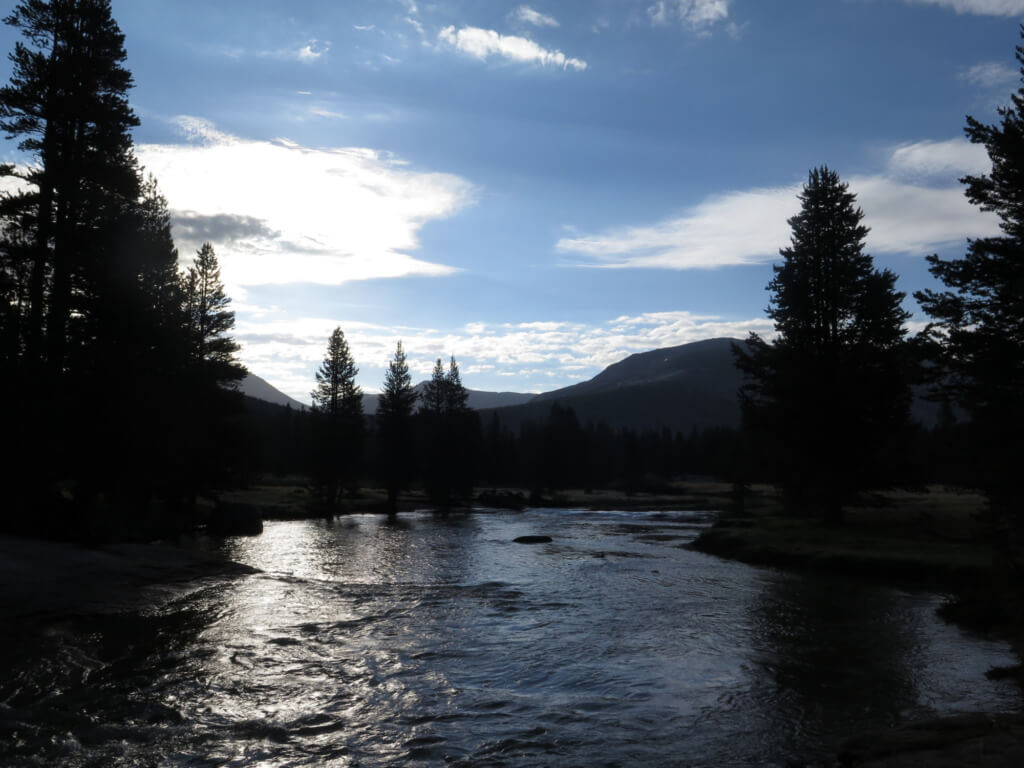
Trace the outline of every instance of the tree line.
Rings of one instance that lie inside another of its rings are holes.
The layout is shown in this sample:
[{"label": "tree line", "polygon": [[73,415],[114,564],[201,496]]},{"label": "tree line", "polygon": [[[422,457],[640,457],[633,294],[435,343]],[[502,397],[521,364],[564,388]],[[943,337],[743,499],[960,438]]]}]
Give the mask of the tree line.
[{"label": "tree line", "polygon": [[5,528],[43,527],[72,534],[116,518],[183,510],[224,469],[230,414],[240,401],[232,386],[246,373],[235,357],[238,346],[228,335],[234,323],[212,245],[204,244],[189,267],[180,270],[167,203],[153,178],[146,177],[135,155],[130,131],[140,123],[127,100],[133,77],[125,66],[124,38],[112,17],[109,0],[22,0],[3,21],[22,33],[11,55],[12,79],[0,89],[0,129],[16,142],[24,160],[0,166],[0,180],[7,191],[0,198],[0,389],[5,411],[5,433],[10,451],[2,466]]}]

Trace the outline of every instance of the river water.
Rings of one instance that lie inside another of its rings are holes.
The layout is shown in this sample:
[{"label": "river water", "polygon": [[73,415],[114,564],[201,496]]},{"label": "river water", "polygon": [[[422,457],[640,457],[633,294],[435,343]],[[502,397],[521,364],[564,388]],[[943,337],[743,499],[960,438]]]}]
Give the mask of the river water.
[{"label": "river water", "polygon": [[[1014,663],[1006,645],[944,624],[934,615],[940,597],[837,578],[752,567],[683,549],[710,519],[705,513],[591,512],[538,509],[519,514],[404,515],[395,523],[367,514],[326,521],[270,522],[261,536],[204,543],[262,572],[212,578],[154,593],[145,610],[73,616],[12,641],[0,668],[0,766],[235,766],[522,765],[824,765],[844,736],[922,716],[1021,707],[1020,693],[1012,683],[985,680],[988,667]],[[522,534],[550,535],[553,543],[529,545],[511,543]]]}]

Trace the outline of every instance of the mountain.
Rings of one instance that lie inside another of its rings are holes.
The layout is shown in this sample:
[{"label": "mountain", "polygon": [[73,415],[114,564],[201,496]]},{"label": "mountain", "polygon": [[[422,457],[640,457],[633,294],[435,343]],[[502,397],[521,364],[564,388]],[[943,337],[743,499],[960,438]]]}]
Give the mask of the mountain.
[{"label": "mountain", "polygon": [[246,396],[283,406],[288,405],[295,409],[304,410],[310,407],[298,401],[281,392],[263,379],[249,372],[239,385],[239,390]]},{"label": "mountain", "polygon": [[539,395],[526,404],[498,409],[497,413],[504,424],[514,428],[526,420],[543,423],[553,402],[573,408],[582,423],[603,421],[613,428],[626,427],[643,430],[667,427],[674,432],[723,426],[738,427],[740,414],[736,394],[741,382],[740,372],[735,367],[731,349],[733,343],[744,343],[735,339],[717,338],[632,355],[610,366],[589,381]]},{"label": "mountain", "polygon": [[[745,345],[740,339],[716,338],[632,355],[610,366],[588,381],[539,395],[525,404],[508,408],[493,409],[481,414],[486,425],[491,413],[497,413],[503,424],[515,430],[524,420],[544,424],[553,403],[573,408],[581,424],[604,422],[611,427],[643,430],[668,428],[673,432],[688,433],[692,428],[739,427],[740,415],[737,394],[743,376],[735,366],[732,350],[733,343]],[[939,405],[926,399],[926,387],[912,387],[911,419],[930,428],[938,422]]]}]

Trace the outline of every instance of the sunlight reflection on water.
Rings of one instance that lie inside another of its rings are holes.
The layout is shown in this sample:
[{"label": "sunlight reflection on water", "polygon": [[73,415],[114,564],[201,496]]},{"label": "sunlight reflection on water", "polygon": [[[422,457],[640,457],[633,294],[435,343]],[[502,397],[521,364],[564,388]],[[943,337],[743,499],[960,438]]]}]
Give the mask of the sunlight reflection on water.
[{"label": "sunlight reflection on water", "polygon": [[[915,716],[1020,706],[1013,684],[985,680],[987,667],[1012,661],[1005,645],[967,635],[935,618],[936,596],[740,565],[682,549],[708,517],[698,514],[603,513],[532,510],[525,513],[441,517],[413,513],[394,523],[368,514],[325,521],[269,523],[260,537],[227,539],[222,546],[231,558],[262,569],[257,575],[218,580],[132,629],[136,650],[119,666],[110,664],[77,699],[95,722],[123,724],[119,738],[93,734],[59,761],[69,765],[129,765],[142,761],[188,765],[360,765],[461,763],[498,765],[765,764],[823,760],[841,737]],[[523,534],[550,535],[551,544],[517,545],[511,540]],[[135,715],[142,701],[162,708],[146,723]],[[52,759],[52,741],[37,753]]]}]

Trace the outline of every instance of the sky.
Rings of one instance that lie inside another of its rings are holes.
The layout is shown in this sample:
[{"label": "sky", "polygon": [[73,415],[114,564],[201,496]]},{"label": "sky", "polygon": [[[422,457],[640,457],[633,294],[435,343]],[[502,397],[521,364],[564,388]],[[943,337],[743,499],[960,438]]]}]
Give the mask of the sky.
[{"label": "sky", "polygon": [[[911,293],[933,285],[925,255],[962,256],[967,238],[998,234],[998,221],[968,204],[958,178],[990,169],[986,153],[964,139],[965,114],[991,124],[1020,81],[1014,54],[1024,13],[1024,0],[538,0],[527,4],[494,0],[112,0],[136,84],[130,97],[142,124],[134,133],[137,154],[168,200],[183,267],[205,240],[214,245],[236,316],[235,336],[248,369],[305,403],[332,330],[340,326],[350,344],[364,391],[378,391],[397,341],[402,339],[415,380],[428,377],[435,359],[455,355],[468,388],[540,393],[585,380],[629,354],[709,338],[771,332],[766,289],[809,169],[825,164],[837,171],[863,207],[874,263],[897,273],[914,330],[926,322]],[[0,159],[18,161],[13,141],[0,141]],[[0,29],[0,48],[12,50],[17,32]]]}]

